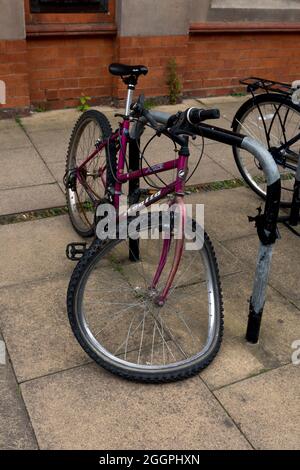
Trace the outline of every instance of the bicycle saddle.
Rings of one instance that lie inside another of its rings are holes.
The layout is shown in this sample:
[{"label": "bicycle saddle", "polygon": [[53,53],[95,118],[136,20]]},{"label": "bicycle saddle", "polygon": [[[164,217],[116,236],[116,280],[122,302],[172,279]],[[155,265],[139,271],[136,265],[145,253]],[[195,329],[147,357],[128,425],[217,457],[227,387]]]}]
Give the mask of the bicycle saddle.
[{"label": "bicycle saddle", "polygon": [[148,69],[146,66],[140,65],[132,65],[134,66],[117,63],[111,63],[109,67],[109,71],[112,75],[121,76],[129,76],[133,75],[137,77],[141,75],[145,75],[148,73]]}]

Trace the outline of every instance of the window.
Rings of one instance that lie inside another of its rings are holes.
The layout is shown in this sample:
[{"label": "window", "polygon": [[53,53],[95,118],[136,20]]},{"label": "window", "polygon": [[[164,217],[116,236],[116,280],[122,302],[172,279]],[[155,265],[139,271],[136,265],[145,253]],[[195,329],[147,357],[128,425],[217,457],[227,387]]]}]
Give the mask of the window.
[{"label": "window", "polygon": [[102,13],[108,13],[108,0],[30,0],[30,9],[31,13],[87,13],[91,12]]}]

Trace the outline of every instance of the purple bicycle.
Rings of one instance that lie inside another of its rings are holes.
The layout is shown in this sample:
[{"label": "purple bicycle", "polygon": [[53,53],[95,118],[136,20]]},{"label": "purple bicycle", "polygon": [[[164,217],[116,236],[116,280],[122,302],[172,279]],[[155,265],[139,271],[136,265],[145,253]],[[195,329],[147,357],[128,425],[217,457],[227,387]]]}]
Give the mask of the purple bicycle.
[{"label": "purple bicycle", "polygon": [[[142,96],[133,104],[133,93],[139,77],[148,73],[147,67],[112,64],[109,72],[122,78],[128,88],[125,113],[118,129],[113,133],[105,116],[97,111],[89,111],[83,114],[75,126],[69,148],[65,181],[70,217],[74,227],[80,235],[91,236],[104,218],[96,215],[104,205],[116,210],[117,230],[116,237],[96,238],[86,251],[83,244],[69,244],[68,249],[69,258],[75,259],[84,252],[71,277],[67,298],[69,320],[75,336],[85,351],[99,364],[112,372],[130,379],[151,382],[172,381],[193,375],[208,365],[218,352],[222,340],[223,324],[223,307],[218,267],[213,247],[208,236],[196,221],[187,216],[184,200],[189,155],[189,136],[195,136],[194,124],[219,116],[218,110],[201,110],[193,108],[173,116],[145,109]],[[146,125],[152,127],[158,135],[164,135],[179,147],[177,159],[139,169],[139,139]],[[153,189],[140,189],[138,183],[141,178],[171,170],[175,170],[175,180],[153,193]],[[126,212],[127,217],[125,235],[120,236],[120,222],[125,217],[119,204],[123,185],[129,182],[130,207]],[[129,144],[131,155],[137,156],[127,169],[126,150]],[[196,245],[192,250],[187,248],[187,240]],[[155,210],[150,213],[144,210],[152,204]],[[163,206],[156,204],[163,199],[168,201]],[[135,234],[130,233],[133,222]]]},{"label": "purple bicycle", "polygon": [[[75,127],[69,148],[65,181],[71,220],[78,233],[85,236],[93,235],[96,229],[97,236],[88,249],[82,244],[70,244],[67,248],[68,258],[75,259],[82,255],[71,277],[67,297],[68,315],[74,334],[85,351],[98,363],[110,371],[127,378],[147,382],[160,382],[181,379],[193,375],[208,365],[219,351],[223,330],[223,307],[218,267],[213,247],[198,218],[193,220],[184,201],[188,169],[190,139],[197,135],[246,150],[258,159],[267,181],[265,210],[254,218],[260,243],[253,290],[249,306],[249,318],[246,336],[248,341],[255,343],[258,339],[273,248],[277,235],[277,220],[281,193],[280,175],[271,154],[258,142],[252,138],[204,123],[205,119],[217,119],[220,111],[191,108],[173,115],[146,110],[142,96],[133,103],[133,93],[139,77],[148,73],[147,67],[111,64],[110,73],[122,77],[128,89],[125,113],[116,132],[112,133],[108,120],[100,113],[91,110],[82,116]],[[138,143],[147,125],[155,131],[155,136],[165,136],[176,146],[176,159],[142,167],[142,161],[146,161]],[[171,170],[175,172],[174,180],[155,191],[139,188],[139,180]],[[129,207],[124,210],[120,204],[123,185],[129,184]],[[162,200],[168,200],[164,205],[158,203]],[[126,151],[129,145],[129,156],[127,160]]]}]

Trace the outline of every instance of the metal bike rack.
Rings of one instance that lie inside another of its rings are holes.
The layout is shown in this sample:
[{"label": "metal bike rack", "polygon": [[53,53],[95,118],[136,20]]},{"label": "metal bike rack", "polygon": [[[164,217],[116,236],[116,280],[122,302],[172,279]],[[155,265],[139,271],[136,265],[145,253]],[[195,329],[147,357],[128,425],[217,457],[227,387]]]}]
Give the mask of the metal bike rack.
[{"label": "metal bike rack", "polygon": [[[139,147],[139,139],[135,139],[129,138],[129,171],[135,171],[139,169],[139,158],[140,154]],[[129,239],[129,258],[131,261],[135,261],[139,260],[140,256],[139,251],[139,240]],[[136,202],[134,199],[135,192],[139,189],[139,179],[135,180],[131,180],[129,183],[129,187],[128,189],[130,206]]]},{"label": "metal bike rack", "polygon": [[[263,170],[267,183],[267,193],[264,212],[258,215],[254,218],[260,242],[252,292],[250,300],[249,315],[246,336],[247,341],[254,343],[258,341],[266,294],[267,287],[271,264],[274,243],[278,237],[277,222],[279,210],[281,187],[280,175],[276,164],[272,156],[267,149],[254,139],[246,136],[236,134],[230,131],[205,124],[201,124],[199,128],[199,133],[204,137],[221,142],[227,145],[235,145],[251,153],[259,162]],[[163,112],[151,111],[152,117],[159,123],[166,124],[171,115]],[[137,134],[134,137],[140,137],[143,131],[143,123],[140,123],[133,132]],[[298,176],[300,180],[300,163]]]},{"label": "metal bike rack", "polygon": [[251,299],[250,298],[249,315],[246,336],[247,341],[254,343],[258,343],[260,328],[266,296],[266,291],[270,270],[272,257],[273,247],[277,237],[277,221],[279,209],[281,186],[280,175],[276,164],[270,153],[260,143],[249,137],[244,137],[241,147],[257,158],[264,172],[267,182],[267,196],[265,206],[265,211],[263,215],[259,215],[256,222],[258,234],[260,241],[258,256]]},{"label": "metal bike rack", "polygon": [[289,222],[290,224],[295,226],[298,225],[299,221],[300,203],[300,157],[298,160],[297,170],[296,170],[294,187],[292,204]]}]

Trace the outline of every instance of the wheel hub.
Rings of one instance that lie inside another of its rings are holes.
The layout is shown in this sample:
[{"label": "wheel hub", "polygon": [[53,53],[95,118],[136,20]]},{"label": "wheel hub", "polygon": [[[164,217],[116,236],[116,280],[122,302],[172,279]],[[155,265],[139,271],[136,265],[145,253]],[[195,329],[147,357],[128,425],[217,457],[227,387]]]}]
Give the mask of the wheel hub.
[{"label": "wheel hub", "polygon": [[134,287],[135,296],[139,299],[143,299],[146,303],[157,306],[161,306],[164,304],[159,301],[160,299],[160,293],[154,288],[150,288],[146,289],[139,286]]}]

